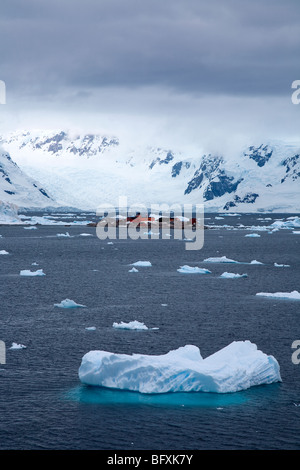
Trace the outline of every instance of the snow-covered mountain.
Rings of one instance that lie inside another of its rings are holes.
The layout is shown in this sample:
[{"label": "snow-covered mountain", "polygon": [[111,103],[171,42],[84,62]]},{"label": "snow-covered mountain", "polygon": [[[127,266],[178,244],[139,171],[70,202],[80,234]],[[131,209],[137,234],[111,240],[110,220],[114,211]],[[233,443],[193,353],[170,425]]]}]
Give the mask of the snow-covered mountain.
[{"label": "snow-covered mountain", "polygon": [[44,207],[55,205],[55,201],[40,184],[40,183],[31,178],[22,171],[17,164],[13,161],[8,152],[0,148],[0,201],[8,202],[20,207],[31,207],[35,208]]},{"label": "snow-covered mountain", "polygon": [[[145,147],[124,145],[118,138],[92,134],[72,134],[66,131],[35,131],[17,132],[1,138],[0,142],[3,148],[26,174],[40,183],[30,183],[41,194],[40,203],[44,206],[45,199],[51,195],[58,205],[95,210],[102,203],[117,205],[119,196],[126,196],[129,205],[141,203],[149,207],[153,204],[183,204],[188,203],[199,204],[204,203],[205,211],[228,211],[251,212],[259,211],[292,212],[300,212],[300,145],[286,143],[270,142],[247,145],[238,152],[218,154],[199,151],[199,155],[190,155],[167,148]],[[29,177],[25,177],[23,206],[31,206],[40,204],[34,193],[28,193]],[[14,202],[13,194],[9,194],[8,182],[4,177],[1,181],[0,199]],[[10,167],[14,166],[8,154],[1,159],[10,162]],[[6,187],[2,190],[2,180],[6,181]],[[22,197],[19,185],[18,197]],[[53,205],[52,201],[48,201],[49,206]]]}]

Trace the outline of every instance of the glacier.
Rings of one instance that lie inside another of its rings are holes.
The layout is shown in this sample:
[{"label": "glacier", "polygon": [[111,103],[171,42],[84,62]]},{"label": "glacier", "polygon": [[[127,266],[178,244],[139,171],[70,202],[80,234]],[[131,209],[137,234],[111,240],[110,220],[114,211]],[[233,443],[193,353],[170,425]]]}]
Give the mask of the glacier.
[{"label": "glacier", "polygon": [[149,207],[153,203],[182,204],[203,202],[209,212],[217,212],[222,216],[234,211],[233,216],[237,216],[242,213],[262,211],[298,213],[300,197],[299,177],[300,173],[300,142],[282,142],[267,140],[263,142],[244,142],[239,148],[223,149],[221,143],[218,150],[201,146],[194,148],[191,153],[179,148],[163,148],[150,142],[144,145],[139,145],[134,140],[129,144],[117,138],[98,134],[84,134],[60,129],[38,130],[31,129],[18,131],[0,136],[0,178],[3,172],[3,189],[0,187],[0,199],[26,207],[75,207],[82,210],[95,210],[105,200],[108,204],[114,203],[119,195],[128,195],[129,203],[141,203]]},{"label": "glacier", "polygon": [[197,346],[193,345],[187,345],[171,351],[163,355],[120,354],[99,350],[89,351],[82,358],[78,373],[81,383],[92,386],[105,387],[115,389],[135,391],[140,393],[153,394],[175,392],[204,392],[227,393],[236,392],[260,385],[281,382],[280,367],[275,357],[266,354],[259,350],[255,344],[247,341],[235,341],[208,357],[203,359]]}]

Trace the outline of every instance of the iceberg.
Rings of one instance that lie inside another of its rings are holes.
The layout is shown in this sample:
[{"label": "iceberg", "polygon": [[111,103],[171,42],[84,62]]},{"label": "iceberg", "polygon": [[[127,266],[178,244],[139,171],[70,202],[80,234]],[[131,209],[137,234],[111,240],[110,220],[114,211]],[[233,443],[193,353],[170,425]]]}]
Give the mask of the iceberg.
[{"label": "iceberg", "polygon": [[249,341],[235,341],[208,357],[203,359],[197,346],[187,345],[171,351],[164,355],[120,354],[99,350],[91,351],[83,356],[78,372],[79,379],[83,384],[108,388],[133,391],[150,394],[177,392],[204,392],[227,393],[245,390],[253,386],[281,382],[280,369],[278,362],[273,356],[269,356],[257,349],[257,346]]},{"label": "iceberg", "polygon": [[276,267],[290,267],[290,265],[280,264],[279,264],[275,262],[274,265]]},{"label": "iceberg", "polygon": [[5,250],[0,250],[0,255],[7,255],[10,253]]},{"label": "iceberg", "polygon": [[118,323],[114,322],[113,325],[114,328],[119,329],[141,330],[148,330],[149,328],[143,323],[136,320],[128,323],[122,322]]},{"label": "iceberg", "polygon": [[131,264],[131,266],[149,267],[152,266],[151,262],[147,261],[138,261],[136,262]]},{"label": "iceberg", "polygon": [[22,344],[18,344],[13,342],[11,347],[9,349],[15,350],[22,349],[26,348],[26,346]]},{"label": "iceberg", "polygon": [[208,262],[223,263],[239,263],[239,262],[232,259],[227,258],[226,256],[221,256],[223,257],[211,257],[204,259],[204,262]]},{"label": "iceberg", "polygon": [[250,234],[246,234],[245,237],[259,237],[262,236],[256,233],[252,233]]},{"label": "iceberg", "polygon": [[250,264],[257,265],[262,265],[263,263],[256,260],[252,260],[250,263]]},{"label": "iceberg", "polygon": [[21,270],[20,273],[21,276],[45,276],[45,274],[42,269],[40,269],[36,271],[25,270]]},{"label": "iceberg", "polygon": [[237,278],[244,278],[249,276],[246,274],[239,274],[233,273],[225,272],[219,277],[224,278],[232,279]]},{"label": "iceberg", "polygon": [[186,265],[183,266],[176,270],[181,273],[192,274],[194,273],[199,274],[209,274],[212,272],[206,269],[197,267],[193,267]]},{"label": "iceberg", "polygon": [[70,232],[65,232],[67,233],[57,233],[56,236],[59,237],[69,237],[67,238],[71,237],[69,233]]},{"label": "iceberg", "polygon": [[127,272],[138,272],[138,270],[134,267]]},{"label": "iceberg", "polygon": [[54,304],[55,307],[64,308],[75,308],[80,307],[84,308],[87,306],[79,304],[78,305],[75,301],[68,299],[64,299],[66,300],[62,300],[60,304]]},{"label": "iceberg", "polygon": [[288,292],[284,292],[268,293],[262,292],[255,294],[258,296],[262,296],[274,298],[290,299],[295,300],[300,300],[300,292],[296,291]]}]

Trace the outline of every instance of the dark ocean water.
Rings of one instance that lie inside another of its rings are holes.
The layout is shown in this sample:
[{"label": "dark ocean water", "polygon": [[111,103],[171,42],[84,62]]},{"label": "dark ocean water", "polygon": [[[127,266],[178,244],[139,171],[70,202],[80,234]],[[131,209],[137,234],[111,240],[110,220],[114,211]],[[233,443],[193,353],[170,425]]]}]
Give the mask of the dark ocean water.
[{"label": "dark ocean water", "polygon": [[[204,247],[198,251],[186,251],[184,242],[179,240],[115,240],[110,244],[97,238],[95,228],[83,226],[39,226],[37,230],[2,226],[0,230],[0,249],[11,253],[0,257],[0,338],[6,344],[6,364],[0,366],[0,449],[148,449],[152,450],[181,449],[300,449],[300,366],[292,362],[292,342],[300,339],[300,301],[256,297],[256,292],[300,291],[299,252],[300,237],[285,229],[271,234],[266,231],[260,232],[261,238],[245,238],[246,230],[217,228],[205,231]],[[78,379],[78,370],[83,355],[94,348],[119,353],[164,354],[188,343],[198,346],[204,358],[236,340],[249,340],[265,353],[275,356],[280,366],[282,383],[255,387],[246,391],[223,395],[198,393],[156,395],[152,396],[83,386]],[[238,225],[269,225],[272,221],[257,221],[262,215],[252,215],[215,220],[213,214],[207,223]],[[158,330],[138,331],[115,330],[112,322],[137,320]],[[213,272],[209,275],[186,275],[176,272],[179,267],[186,264],[206,267]],[[211,256],[226,256],[246,264],[206,264],[202,261]],[[59,309],[53,305],[68,297],[88,307],[81,309]],[[129,273],[129,264],[139,260],[151,261],[152,268],[139,268],[139,273]],[[45,277],[23,277],[18,274],[23,269],[44,269]],[[231,280],[218,278],[225,271],[248,274],[247,278]],[[12,342],[25,345],[27,349],[9,350]],[[67,232],[73,237],[60,239],[55,234]],[[261,265],[247,265],[253,259],[265,263]],[[274,263],[291,265],[287,268],[275,268]],[[267,215],[273,219],[287,216]],[[80,233],[89,233],[94,236],[84,237]],[[97,327],[93,331],[85,329],[92,326]]]}]

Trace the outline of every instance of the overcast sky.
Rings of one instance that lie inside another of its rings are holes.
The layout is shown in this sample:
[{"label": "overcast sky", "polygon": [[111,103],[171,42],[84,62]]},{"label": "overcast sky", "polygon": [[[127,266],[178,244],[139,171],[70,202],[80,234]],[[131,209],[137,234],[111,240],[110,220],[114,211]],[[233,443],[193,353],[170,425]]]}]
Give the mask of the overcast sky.
[{"label": "overcast sky", "polygon": [[6,81],[7,105],[0,105],[0,126],[4,129],[40,127],[60,127],[112,133],[131,138],[135,135],[140,139],[184,146],[197,145],[202,142],[228,142],[241,139],[263,138],[296,139],[299,133],[300,107],[291,103],[291,83],[300,77],[300,0],[60,0],[0,0],[0,80]]}]

